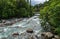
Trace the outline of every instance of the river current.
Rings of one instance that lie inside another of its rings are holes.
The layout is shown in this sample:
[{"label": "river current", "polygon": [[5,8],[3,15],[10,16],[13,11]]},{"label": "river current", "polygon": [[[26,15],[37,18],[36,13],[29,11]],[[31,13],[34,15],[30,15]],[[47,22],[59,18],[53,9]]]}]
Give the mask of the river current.
[{"label": "river current", "polygon": [[[25,19],[12,25],[10,26],[4,27],[0,27],[0,39],[26,39],[27,36],[25,36],[21,33],[25,33],[27,29],[30,28],[34,30],[34,34],[40,36],[40,35],[42,32],[42,28],[40,22],[39,15],[36,15],[28,19]],[[18,32],[20,36],[16,37],[12,37],[12,34]],[[26,35],[27,34],[25,34],[25,35]]]}]

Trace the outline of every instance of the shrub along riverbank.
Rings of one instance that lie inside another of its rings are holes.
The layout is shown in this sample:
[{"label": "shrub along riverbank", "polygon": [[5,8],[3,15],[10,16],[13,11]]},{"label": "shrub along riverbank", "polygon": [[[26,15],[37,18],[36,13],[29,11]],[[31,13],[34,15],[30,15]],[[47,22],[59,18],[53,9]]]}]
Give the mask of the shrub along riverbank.
[{"label": "shrub along riverbank", "polygon": [[17,17],[29,17],[33,15],[32,11],[29,11],[33,8],[30,8],[30,3],[29,5],[28,1],[22,0],[0,0],[0,19],[7,19]]},{"label": "shrub along riverbank", "polygon": [[42,5],[40,8],[40,18],[43,19],[44,23],[43,22],[44,26],[47,21],[49,23],[51,28],[51,33],[52,31],[55,35],[56,34],[60,35],[60,0],[48,0],[50,1],[46,2],[43,4]]}]

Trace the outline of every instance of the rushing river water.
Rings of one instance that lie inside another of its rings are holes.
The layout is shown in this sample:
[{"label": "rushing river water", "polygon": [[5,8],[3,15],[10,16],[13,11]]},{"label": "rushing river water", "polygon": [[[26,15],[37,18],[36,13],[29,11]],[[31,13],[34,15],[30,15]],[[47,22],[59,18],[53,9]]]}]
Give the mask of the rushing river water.
[{"label": "rushing river water", "polygon": [[[24,35],[20,33],[25,33],[28,28],[30,28],[34,30],[34,34],[40,36],[40,35],[42,32],[42,28],[40,22],[39,15],[36,15],[32,17],[31,18],[22,20],[23,21],[17,22],[17,23],[7,27],[0,27],[0,39],[4,39],[2,38],[7,39],[26,39],[25,36],[22,36]],[[13,37],[12,38],[12,34],[16,32],[17,32],[21,35],[17,37],[19,38],[15,37],[17,38]],[[27,37],[27,36],[26,35],[26,37]]]}]

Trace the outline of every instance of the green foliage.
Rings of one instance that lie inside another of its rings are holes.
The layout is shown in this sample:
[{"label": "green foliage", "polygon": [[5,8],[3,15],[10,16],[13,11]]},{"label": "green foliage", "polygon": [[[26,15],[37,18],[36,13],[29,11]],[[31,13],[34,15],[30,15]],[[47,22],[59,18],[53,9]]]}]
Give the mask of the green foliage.
[{"label": "green foliage", "polygon": [[33,15],[30,15],[34,13],[30,13],[30,5],[27,1],[23,0],[0,0],[0,19],[7,19],[5,18],[9,19],[7,18],[19,17],[28,17],[28,15],[31,16]]},{"label": "green foliage", "polygon": [[60,34],[60,27],[59,27],[55,29],[55,31],[59,36]]},{"label": "green foliage", "polygon": [[40,9],[40,12],[41,16],[40,16],[43,20],[47,20],[47,22],[49,22],[52,27],[55,27],[55,30],[54,31],[58,34],[60,35],[60,0],[49,0],[49,1],[44,3],[44,7]]}]

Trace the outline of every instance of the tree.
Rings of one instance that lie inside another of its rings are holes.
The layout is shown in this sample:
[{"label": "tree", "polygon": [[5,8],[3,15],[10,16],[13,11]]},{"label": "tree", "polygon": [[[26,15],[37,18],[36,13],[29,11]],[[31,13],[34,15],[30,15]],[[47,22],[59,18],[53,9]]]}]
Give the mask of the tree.
[{"label": "tree", "polygon": [[23,0],[0,0],[0,15],[1,19],[7,19],[5,18],[9,19],[7,18],[19,17],[28,17],[28,15],[31,16],[33,15],[30,15],[34,13],[30,13],[30,5],[27,1]]},{"label": "tree", "polygon": [[[54,28],[53,32],[54,31],[53,33],[58,33],[56,34],[60,35],[60,29],[59,31],[60,25],[60,0],[49,0],[49,1],[44,3],[44,5],[43,3],[44,7],[40,9],[40,15],[41,13],[40,17],[44,20],[47,20],[48,19],[47,23],[48,21],[50,25],[52,25],[50,26]],[[48,13],[48,14],[47,15],[47,13]]]}]

